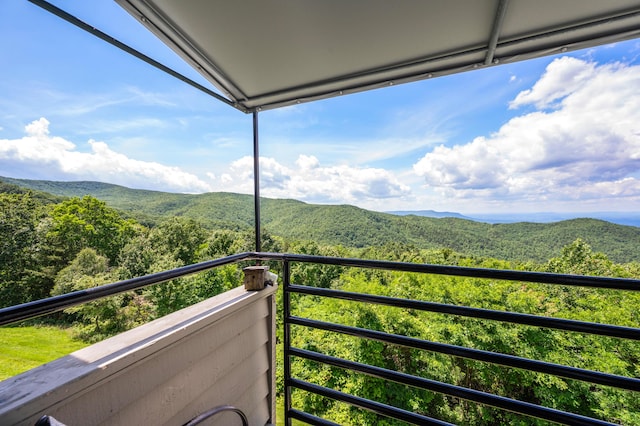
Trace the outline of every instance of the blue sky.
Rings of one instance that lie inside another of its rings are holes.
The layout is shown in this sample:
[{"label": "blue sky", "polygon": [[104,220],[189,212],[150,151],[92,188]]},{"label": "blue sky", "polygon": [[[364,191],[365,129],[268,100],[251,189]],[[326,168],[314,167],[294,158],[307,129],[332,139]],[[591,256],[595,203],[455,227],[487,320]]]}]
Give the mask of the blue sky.
[{"label": "blue sky", "polygon": [[[375,210],[438,210],[465,213],[638,211],[640,204],[640,40],[633,41],[347,96],[260,113],[262,196],[277,198],[293,198],[312,203],[352,204]],[[190,193],[217,191],[252,193],[252,116],[240,113],[23,0],[0,1],[0,176],[54,180],[97,180],[137,188]],[[207,86],[206,82],[110,0],[83,1],[59,0],[52,2],[90,24]]]}]

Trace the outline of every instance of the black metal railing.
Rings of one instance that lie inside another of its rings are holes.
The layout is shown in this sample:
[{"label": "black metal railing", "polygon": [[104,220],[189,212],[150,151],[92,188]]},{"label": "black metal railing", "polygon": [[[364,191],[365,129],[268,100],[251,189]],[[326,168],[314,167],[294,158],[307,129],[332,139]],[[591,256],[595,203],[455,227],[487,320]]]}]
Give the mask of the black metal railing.
[{"label": "black metal railing", "polygon": [[622,339],[640,340],[640,328],[628,327],[453,305],[350,292],[338,290],[291,283],[290,263],[300,262],[349,267],[491,279],[546,284],[632,291],[640,291],[640,280],[504,270],[333,258],[298,255],[283,255],[283,267],[285,414],[286,424],[290,425],[293,418],[312,424],[324,425],[334,423],[292,407],[291,391],[297,389],[365,409],[384,416],[413,424],[449,424],[441,420],[359,397],[293,377],[291,363],[292,358],[303,359],[380,379],[430,391],[523,415],[558,423],[574,425],[599,425],[611,423],[581,415],[404,373],[331,356],[316,351],[293,347],[291,343],[291,326],[327,331],[409,348],[510,367],[631,391],[640,392],[640,379],[599,372],[494,352],[441,343],[292,315],[291,296],[296,294],[345,300],[359,303],[385,305],[391,307],[430,312],[566,331],[600,335]]},{"label": "black metal railing", "polygon": [[640,341],[640,328],[629,327],[438,303],[313,287],[313,283],[291,283],[291,265],[299,263],[453,276],[632,291],[640,291],[640,280],[477,268],[339,258],[291,254],[247,252],[171,270],[11,307],[0,309],[0,326],[62,310],[75,305],[162,282],[225,265],[247,261],[276,261],[282,264],[283,294],[284,395],[285,407],[284,418],[288,426],[294,418],[317,426],[335,423],[293,407],[291,395],[293,389],[297,389],[368,410],[387,417],[414,424],[450,424],[444,421],[306,381],[292,376],[292,359],[303,359],[384,380],[434,392],[520,414],[563,424],[592,425],[611,424],[604,421],[531,403],[362,363],[292,346],[291,331],[292,326],[326,331],[413,349],[557,376],[634,392],[640,392],[640,379],[567,366],[511,355],[442,343],[292,315],[292,295],[303,295],[449,315],[611,337]]},{"label": "black metal railing", "polygon": [[245,260],[250,260],[255,257],[255,253],[242,253],[222,258],[185,266],[166,271],[95,287],[56,296],[0,309],[0,326],[34,318],[62,310],[81,304],[117,294],[139,289],[196,273]]}]

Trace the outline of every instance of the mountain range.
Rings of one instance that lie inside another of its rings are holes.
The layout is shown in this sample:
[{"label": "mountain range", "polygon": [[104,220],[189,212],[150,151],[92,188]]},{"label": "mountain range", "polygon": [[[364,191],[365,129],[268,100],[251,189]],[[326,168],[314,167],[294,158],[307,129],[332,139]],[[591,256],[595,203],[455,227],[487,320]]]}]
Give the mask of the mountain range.
[{"label": "mountain range", "polygon": [[[316,205],[295,200],[261,198],[261,223],[264,231],[291,240],[312,240],[322,244],[356,247],[379,246],[391,243],[400,243],[426,249],[448,248],[464,254],[522,261],[543,261],[559,255],[562,248],[579,238],[588,242],[594,250],[603,253],[616,262],[631,262],[640,258],[640,228],[591,218],[580,218],[548,223],[521,222],[513,223],[493,223],[452,213],[423,211],[385,213],[371,211],[349,205]],[[181,194],[132,189],[121,186],[97,182],[62,182],[19,179],[0,177],[0,182],[22,188],[47,193],[59,197],[79,197],[90,195],[102,200],[112,207],[148,226],[153,226],[169,216],[182,216],[196,219],[208,229],[248,230],[253,228],[254,215],[253,196],[229,193]],[[429,217],[438,214],[442,217]]]},{"label": "mountain range", "polygon": [[388,211],[388,213],[405,216],[406,215],[413,215],[438,218],[447,217],[455,217],[474,221],[494,224],[499,223],[514,223],[521,222],[548,223],[581,218],[587,218],[598,219],[617,224],[640,227],[640,213],[632,212],[617,212],[613,211],[605,212],[574,213],[570,212],[542,212],[520,213],[487,213],[468,215],[452,212],[441,212],[430,210],[420,210],[416,211]]}]

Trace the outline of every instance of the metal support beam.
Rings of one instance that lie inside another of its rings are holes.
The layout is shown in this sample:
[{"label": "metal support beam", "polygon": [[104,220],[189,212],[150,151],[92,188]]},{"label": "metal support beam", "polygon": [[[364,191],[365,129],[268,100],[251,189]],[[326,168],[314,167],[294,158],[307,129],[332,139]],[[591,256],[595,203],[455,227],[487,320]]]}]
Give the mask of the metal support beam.
[{"label": "metal support beam", "polygon": [[259,166],[259,141],[258,118],[258,111],[253,111],[253,141],[254,177],[254,210],[255,232],[255,248],[256,252],[261,252],[261,230],[260,207],[260,189]]},{"label": "metal support beam", "polygon": [[291,347],[291,327],[288,320],[291,316],[291,301],[289,289],[291,284],[290,279],[290,262],[284,258],[283,265],[283,325],[283,348],[284,358],[283,362],[284,382],[284,420],[285,426],[292,426],[292,421],[290,413],[292,409],[291,394],[291,386],[288,382],[291,378],[291,361],[289,352]]},{"label": "metal support beam", "polygon": [[228,105],[246,112],[243,108],[228,99],[208,88],[183,75],[124,43],[114,38],[61,9],[44,0],[28,0],[33,4],[57,16],[112,45],[158,69],[216,99]]},{"label": "metal support beam", "polygon": [[485,59],[485,65],[489,65],[494,61],[494,56],[498,41],[500,33],[506,12],[508,0],[500,0],[499,4],[496,11],[495,19],[493,24],[487,52]]}]

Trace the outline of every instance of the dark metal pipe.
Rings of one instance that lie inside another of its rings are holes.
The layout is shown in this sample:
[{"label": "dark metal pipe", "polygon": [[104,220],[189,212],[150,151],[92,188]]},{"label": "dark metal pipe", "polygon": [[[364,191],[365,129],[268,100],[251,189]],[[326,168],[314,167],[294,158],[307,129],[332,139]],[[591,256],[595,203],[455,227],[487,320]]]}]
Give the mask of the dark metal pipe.
[{"label": "dark metal pipe", "polygon": [[341,425],[316,416],[312,415],[308,413],[293,409],[289,410],[289,414],[292,419],[297,419],[302,421],[308,424],[316,426],[341,426]]},{"label": "dark metal pipe", "polygon": [[294,261],[352,267],[389,270],[391,271],[424,273],[440,275],[460,276],[476,278],[493,279],[574,286],[623,290],[640,291],[640,279],[603,277],[563,274],[481,268],[426,264],[356,259],[293,254],[259,253],[260,258],[277,260],[286,259]]},{"label": "dark metal pipe", "polygon": [[[290,304],[290,294],[289,290],[290,284],[290,262],[286,260],[283,263],[283,315],[284,319],[283,330],[283,345],[284,351],[283,370],[285,378],[291,378],[291,367],[289,351],[291,346],[290,333],[290,325],[289,318],[291,317]],[[285,384],[284,400],[285,422],[286,426],[291,426],[291,420],[289,413],[292,407],[291,400],[291,388]]]},{"label": "dark metal pipe", "polygon": [[[592,277],[572,275],[459,267],[451,266],[416,264],[396,262],[337,258],[305,255],[253,252],[246,252],[223,258],[187,266],[172,270],[135,278],[67,294],[0,309],[0,326],[23,320],[36,317],[108,296],[158,283],[216,267],[245,260],[273,260],[290,262],[294,261],[343,266],[446,275],[521,281],[565,285],[640,291],[640,280],[602,277]],[[613,326],[596,325],[595,328],[612,327],[610,335],[615,336],[613,328],[625,328]],[[553,321],[561,322],[564,320],[554,319]]]},{"label": "dark metal pipe", "polygon": [[414,424],[420,425],[453,426],[451,423],[446,422],[421,415],[402,409],[352,395],[296,379],[290,379],[289,384],[294,387],[333,399],[348,403],[382,415]]},{"label": "dark metal pipe", "polygon": [[218,259],[199,263],[148,275],[91,288],[61,295],[0,309],[0,326],[48,314],[80,304],[132,290],[141,288],[217,267],[249,259],[253,253],[242,253]]},{"label": "dark metal pipe", "polygon": [[258,112],[254,110],[253,115],[253,165],[254,187],[254,209],[255,243],[256,252],[261,252],[261,232],[260,199],[260,178],[259,155],[259,133]]},{"label": "dark metal pipe", "polygon": [[209,410],[197,416],[186,423],[182,426],[195,426],[200,424],[206,420],[220,413],[225,412],[232,412],[237,414],[240,418],[243,426],[248,426],[249,424],[247,417],[242,410],[230,405],[222,405]]},{"label": "dark metal pipe", "polygon": [[396,307],[410,309],[484,319],[570,331],[636,340],[640,340],[640,329],[628,327],[558,318],[537,316],[535,315],[460,306],[422,301],[348,292],[338,290],[296,285],[290,285],[290,291],[303,294],[334,298],[352,301],[379,304]]},{"label": "dark metal pipe", "polygon": [[635,391],[640,391],[640,379],[603,373],[599,372],[540,361],[488,351],[435,342],[383,332],[295,317],[290,317],[288,323],[341,333],[349,335],[433,352],[511,367],[548,374],[571,379],[623,389]]},{"label": "dark metal pipe", "polygon": [[[420,388],[511,411],[516,413],[570,425],[614,425],[611,423],[530,403],[512,399],[479,391],[407,374],[333,357],[304,350],[295,350],[292,355],[300,356],[308,359],[345,369],[360,372],[374,377]],[[311,384],[298,379],[290,379],[290,385],[335,399],[344,400],[344,396],[341,392]],[[394,418],[411,422],[410,418],[395,417],[397,413],[404,415],[403,410],[389,406],[389,414],[381,413]],[[428,423],[416,423],[420,424],[430,424]],[[438,424],[448,424],[443,422]]]}]

